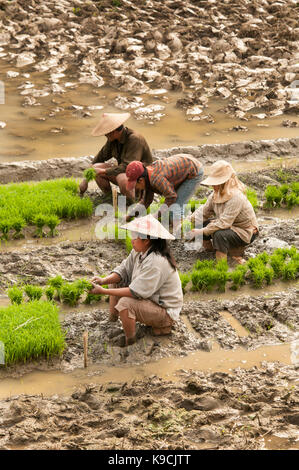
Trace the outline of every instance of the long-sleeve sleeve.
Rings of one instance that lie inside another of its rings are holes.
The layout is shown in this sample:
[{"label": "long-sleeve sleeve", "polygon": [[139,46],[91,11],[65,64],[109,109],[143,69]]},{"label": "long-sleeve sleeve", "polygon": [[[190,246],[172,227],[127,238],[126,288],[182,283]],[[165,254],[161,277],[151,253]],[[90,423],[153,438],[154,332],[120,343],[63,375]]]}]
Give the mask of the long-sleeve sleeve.
[{"label": "long-sleeve sleeve", "polygon": [[223,212],[220,214],[205,227],[203,231],[204,235],[210,235],[218,230],[222,230],[230,228],[233,226],[234,222],[242,209],[242,205],[239,197],[233,197],[223,205]]},{"label": "long-sleeve sleeve", "polygon": [[188,219],[192,221],[190,222],[195,222],[195,226],[199,228],[202,223],[210,218],[215,216],[215,214],[213,208],[212,200],[213,194],[211,194],[208,198],[205,204],[200,205]]},{"label": "long-sleeve sleeve", "polygon": [[156,190],[165,197],[165,203],[168,207],[175,203],[177,198],[177,194],[175,190],[174,186],[167,178],[162,175],[155,175],[155,179],[151,179],[151,185],[154,190]]},{"label": "long-sleeve sleeve", "polygon": [[140,138],[134,135],[131,135],[126,144],[122,152],[121,157],[121,163],[118,165],[113,167],[106,170],[106,174],[109,176],[117,176],[118,174],[125,173],[127,165],[132,161],[136,160],[141,161],[143,153],[143,146],[141,142]]},{"label": "long-sleeve sleeve", "polygon": [[134,258],[136,255],[136,251],[132,250],[129,256],[124,260],[123,259],[122,263],[111,271],[116,273],[121,277],[121,281],[122,285],[124,285],[128,286],[131,282],[134,265]]}]

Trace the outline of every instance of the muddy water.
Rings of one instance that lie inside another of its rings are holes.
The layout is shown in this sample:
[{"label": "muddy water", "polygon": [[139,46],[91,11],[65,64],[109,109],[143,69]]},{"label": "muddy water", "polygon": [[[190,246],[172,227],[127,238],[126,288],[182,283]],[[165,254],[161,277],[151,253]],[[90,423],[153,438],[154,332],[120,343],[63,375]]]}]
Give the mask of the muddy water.
[{"label": "muddy water", "polygon": [[215,342],[211,352],[197,351],[185,357],[178,357],[164,358],[155,362],[143,365],[115,367],[101,367],[93,365],[83,368],[83,356],[82,360],[82,368],[68,373],[63,373],[55,371],[42,372],[38,371],[28,374],[17,379],[5,379],[1,381],[0,394],[0,399],[21,394],[41,394],[45,396],[50,396],[54,394],[68,395],[74,391],[79,385],[83,386],[89,384],[106,384],[112,382],[129,382],[142,379],[153,374],[167,380],[176,381],[180,370],[185,370],[215,372],[222,372],[231,373],[236,367],[249,368],[259,366],[262,361],[278,361],[284,364],[291,364],[290,344],[283,344],[261,347],[253,351],[248,351],[241,348],[231,351],[222,350]]},{"label": "muddy water", "polygon": [[58,226],[59,234],[54,238],[30,238],[29,236],[24,239],[14,240],[10,240],[6,242],[2,242],[0,246],[1,251],[8,252],[28,250],[44,246],[52,246],[62,242],[89,241],[97,240],[95,229],[98,218],[81,219],[77,221],[67,222],[63,222],[62,227]]},{"label": "muddy water", "polygon": [[[5,63],[0,61],[0,79],[5,83],[5,104],[0,104],[0,120],[6,122],[6,127],[0,130],[1,145],[0,154],[0,161],[6,162],[20,160],[41,160],[56,157],[70,157],[95,154],[106,141],[105,137],[90,138],[90,134],[103,110],[107,112],[124,112],[115,106],[116,96],[129,97],[129,95],[107,87],[96,89],[89,85],[77,84],[66,93],[52,94],[38,98],[35,106],[23,106],[25,95],[21,97],[20,92],[26,92],[26,88],[22,88],[26,81],[29,91],[33,83],[36,90],[44,90],[49,83],[49,76],[36,72],[24,77],[22,73],[16,78],[7,79],[6,72],[12,69]],[[292,121],[296,120],[296,115],[279,116],[262,120],[254,117],[248,121],[233,119],[220,112],[227,102],[222,100],[211,101],[209,107],[204,110],[203,115],[212,115],[214,122],[210,124],[207,120],[193,121],[188,120],[184,110],[176,107],[177,100],[182,97],[182,93],[166,92],[155,95],[138,95],[145,106],[152,104],[166,106],[161,112],[162,116],[159,121],[149,120],[137,120],[133,114],[126,124],[143,134],[153,149],[159,149],[190,145],[232,143],[237,141],[298,137],[298,128],[283,127],[281,122],[287,119]],[[89,113],[86,117],[78,116],[82,111],[73,106],[83,107],[83,111]],[[239,126],[246,127],[247,131],[231,130]],[[88,107],[98,107],[93,109]]]},{"label": "muddy water", "polygon": [[[97,240],[96,231],[96,226],[99,219],[98,216],[86,219],[81,219],[76,221],[66,222],[65,221],[58,227],[59,233],[55,238],[32,238],[28,236],[24,239],[4,241],[0,241],[0,251],[5,252],[22,251],[45,246],[52,246],[64,242],[89,241],[93,241]],[[299,217],[299,207],[295,207],[289,211],[285,209],[265,210],[261,210],[259,213],[263,221],[263,225],[273,223],[274,219],[286,220],[291,219],[295,219]]]}]

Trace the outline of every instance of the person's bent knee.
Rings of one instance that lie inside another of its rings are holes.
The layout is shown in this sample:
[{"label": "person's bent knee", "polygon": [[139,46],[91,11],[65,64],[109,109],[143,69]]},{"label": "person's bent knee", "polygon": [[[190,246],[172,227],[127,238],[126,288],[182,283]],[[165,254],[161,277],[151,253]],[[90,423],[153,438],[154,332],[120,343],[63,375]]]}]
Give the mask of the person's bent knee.
[{"label": "person's bent knee", "polygon": [[213,246],[216,251],[219,251],[227,254],[229,248],[229,244],[227,239],[224,233],[223,234],[223,230],[218,230],[212,235],[213,241]]}]

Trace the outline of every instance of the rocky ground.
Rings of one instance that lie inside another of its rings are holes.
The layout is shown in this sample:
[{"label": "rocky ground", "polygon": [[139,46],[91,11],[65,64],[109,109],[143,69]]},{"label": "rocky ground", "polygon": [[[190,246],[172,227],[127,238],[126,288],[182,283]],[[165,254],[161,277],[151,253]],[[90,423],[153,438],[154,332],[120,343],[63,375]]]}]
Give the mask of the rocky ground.
[{"label": "rocky ground", "polygon": [[[92,84],[96,90],[106,84],[124,92],[132,93],[132,97],[117,97],[114,104],[121,109],[131,109],[136,119],[159,118],[161,106],[154,103],[145,107],[138,95],[158,96],[170,90],[180,90],[185,93],[177,102],[177,106],[184,109],[188,119],[214,121],[207,105],[212,98],[224,99],[223,112],[247,121],[252,115],[261,119],[298,111],[297,85],[298,73],[298,7],[294,0],[275,2],[265,0],[233,2],[225,0],[217,1],[198,1],[114,0],[91,1],[83,0],[66,0],[41,3],[34,0],[18,1],[0,0],[0,57],[13,67],[7,73],[6,81],[22,74],[25,82],[19,87],[25,106],[35,106],[46,96],[64,93],[82,83]],[[29,75],[35,71],[50,80],[38,89]],[[73,111],[87,116],[93,110],[81,108]],[[285,126],[297,126],[298,122],[285,119]]]}]

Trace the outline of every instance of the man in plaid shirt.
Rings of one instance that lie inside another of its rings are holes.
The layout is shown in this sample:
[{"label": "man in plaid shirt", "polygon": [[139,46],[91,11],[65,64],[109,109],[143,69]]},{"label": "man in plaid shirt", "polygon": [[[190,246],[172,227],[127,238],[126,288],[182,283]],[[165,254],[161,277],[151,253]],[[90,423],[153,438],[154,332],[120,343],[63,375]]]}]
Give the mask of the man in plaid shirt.
[{"label": "man in plaid shirt", "polygon": [[183,216],[183,207],[189,200],[194,193],[197,187],[203,178],[203,165],[196,159],[188,154],[178,154],[162,160],[158,160],[146,167],[139,161],[134,161],[129,163],[126,169],[127,183],[127,190],[131,191],[134,189],[143,192],[138,204],[142,204],[147,208],[152,203],[155,192],[165,197],[165,204],[168,208],[174,204],[173,217],[181,220]]}]

